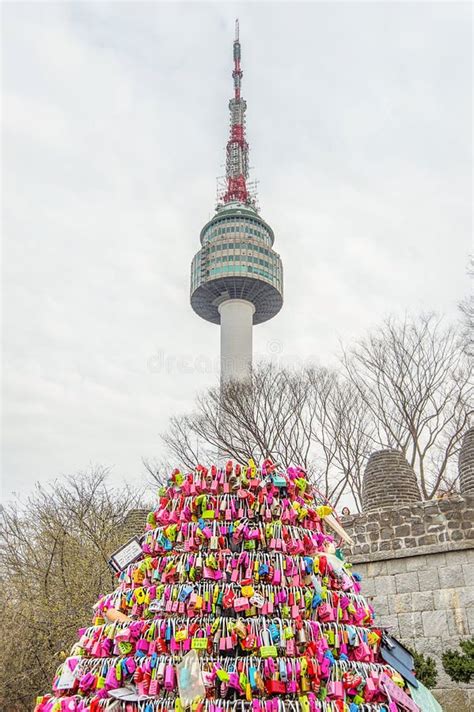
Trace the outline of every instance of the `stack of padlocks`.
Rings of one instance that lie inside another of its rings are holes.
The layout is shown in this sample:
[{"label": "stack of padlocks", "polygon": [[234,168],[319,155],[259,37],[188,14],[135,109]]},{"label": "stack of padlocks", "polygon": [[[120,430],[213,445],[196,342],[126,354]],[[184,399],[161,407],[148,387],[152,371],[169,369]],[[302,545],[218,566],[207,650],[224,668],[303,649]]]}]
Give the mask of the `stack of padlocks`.
[{"label": "stack of padlocks", "polygon": [[119,573],[116,591],[101,598],[96,605],[94,625],[80,631],[80,639],[58,671],[53,684],[54,694],[38,698],[35,712],[118,710],[126,712],[181,712],[188,702],[182,692],[191,681],[182,660],[199,655],[197,676],[202,695],[192,700],[192,712],[354,712],[417,709],[407,692],[403,677],[380,659],[381,630],[374,626],[374,612],[360,592],[360,577],[352,571],[326,527],[341,531],[329,505],[311,486],[301,468],[291,468],[281,473],[267,460],[258,471],[254,464],[242,468],[229,462],[224,470],[198,468],[188,476],[175,471],[160,495],[158,508],[149,514],[145,533],[141,539],[142,557]]}]

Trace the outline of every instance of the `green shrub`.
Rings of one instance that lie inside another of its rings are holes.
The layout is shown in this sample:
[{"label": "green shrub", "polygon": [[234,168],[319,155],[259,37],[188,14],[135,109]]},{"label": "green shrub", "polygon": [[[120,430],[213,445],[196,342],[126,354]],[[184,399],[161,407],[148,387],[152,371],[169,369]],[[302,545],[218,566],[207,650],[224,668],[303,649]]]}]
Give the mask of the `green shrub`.
[{"label": "green shrub", "polygon": [[445,671],[453,681],[460,682],[469,683],[474,674],[474,637],[469,640],[464,640],[459,643],[462,653],[458,651],[447,650],[442,656],[443,667]]},{"label": "green shrub", "polygon": [[414,659],[414,666],[416,677],[423,685],[429,689],[434,688],[436,685],[438,675],[435,661],[432,657],[419,653],[415,649],[408,648],[409,651]]}]

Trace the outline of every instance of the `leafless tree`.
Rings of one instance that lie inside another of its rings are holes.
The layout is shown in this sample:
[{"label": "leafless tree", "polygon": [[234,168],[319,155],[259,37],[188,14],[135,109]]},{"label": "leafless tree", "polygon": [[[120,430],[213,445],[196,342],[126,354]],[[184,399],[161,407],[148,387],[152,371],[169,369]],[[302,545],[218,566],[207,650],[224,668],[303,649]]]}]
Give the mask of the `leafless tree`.
[{"label": "leafless tree", "polygon": [[165,487],[169,478],[171,472],[175,469],[175,465],[166,460],[143,458],[142,461],[143,465],[148,476],[147,479],[147,484],[159,488]]},{"label": "leafless tree", "polygon": [[[461,313],[463,332],[464,351],[469,357],[474,357],[474,291],[471,284],[471,290],[468,296],[460,302],[459,309]],[[474,256],[470,255],[467,272],[472,282],[474,278]]]},{"label": "leafless tree", "polygon": [[3,644],[0,648],[0,709],[14,712],[31,708],[36,694],[50,689],[53,675],[63,653],[75,642],[77,629],[91,618],[93,605],[101,594],[113,588],[111,572],[106,564],[111,553],[124,541],[122,526],[129,510],[141,506],[141,494],[127,490],[117,491],[109,486],[106,469],[95,468],[86,473],[60,479],[48,487],[38,486],[34,494],[24,504],[16,502],[5,507],[1,513],[2,522],[0,560],[2,618],[0,628]]},{"label": "leafless tree", "polygon": [[307,369],[304,374],[308,385],[308,392],[313,396],[310,408],[311,427],[307,429],[307,436],[313,445],[311,451],[316,459],[321,463],[319,467],[322,477],[321,487],[332,503],[337,504],[343,494],[350,492],[355,501],[356,509],[360,511],[362,498],[362,478],[367,458],[374,447],[374,428],[369,414],[356,388],[338,374],[320,369]]},{"label": "leafless tree", "polygon": [[357,509],[361,506],[362,477],[369,454],[378,448],[395,447],[403,451],[415,469],[424,498],[431,498],[440,489],[446,490],[455,486],[456,480],[451,464],[469,419],[471,390],[469,364],[454,327],[445,327],[433,316],[423,316],[418,319],[401,321],[388,320],[374,333],[343,353],[341,372],[315,366],[294,372],[267,363],[258,365],[247,383],[230,383],[221,390],[215,387],[197,398],[193,413],[172,419],[163,439],[175,462],[185,468],[193,468],[197,462],[214,461],[218,453],[224,453],[243,464],[251,457],[258,461],[270,457],[284,468],[294,463],[303,466],[322,491],[336,504],[344,494],[351,493]]},{"label": "leafless tree", "polygon": [[348,381],[355,387],[371,418],[374,430],[374,442],[383,447],[394,447],[402,451],[416,472],[423,497],[427,499],[433,497],[439,489],[451,489],[455,485],[456,475],[450,466],[472,413],[472,385],[470,363],[464,352],[457,332],[452,326],[444,326],[441,319],[429,313],[413,320],[398,321],[393,319],[386,320],[379,329],[344,353],[343,362]]},{"label": "leafless tree", "polygon": [[361,426],[360,398],[356,390],[332,371],[315,367],[294,372],[267,363],[256,366],[248,383],[232,382],[222,389],[214,388],[198,397],[194,413],[172,419],[163,439],[169,450],[181,466],[192,469],[198,461],[213,461],[219,452],[241,463],[246,463],[251,457],[258,461],[269,458],[284,467],[296,464],[304,467],[313,480],[336,504],[350,482],[356,501],[360,503],[361,468],[367,449],[367,438]]}]

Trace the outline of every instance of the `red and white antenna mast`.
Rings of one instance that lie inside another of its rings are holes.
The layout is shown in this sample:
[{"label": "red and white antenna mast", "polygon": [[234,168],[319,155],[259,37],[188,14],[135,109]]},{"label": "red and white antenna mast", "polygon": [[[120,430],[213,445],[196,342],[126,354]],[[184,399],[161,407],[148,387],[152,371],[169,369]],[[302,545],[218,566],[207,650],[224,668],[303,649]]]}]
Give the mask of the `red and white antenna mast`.
[{"label": "red and white antenna mast", "polygon": [[230,136],[226,150],[226,190],[222,198],[224,202],[237,201],[247,204],[253,203],[247,186],[248,170],[248,144],[245,138],[245,120],[246,102],[241,97],[241,86],[242,72],[240,64],[241,56],[241,47],[239,39],[239,22],[237,18],[235,25],[235,36],[233,47],[234,68],[232,73],[234,84],[234,97],[229,101],[230,117]]}]

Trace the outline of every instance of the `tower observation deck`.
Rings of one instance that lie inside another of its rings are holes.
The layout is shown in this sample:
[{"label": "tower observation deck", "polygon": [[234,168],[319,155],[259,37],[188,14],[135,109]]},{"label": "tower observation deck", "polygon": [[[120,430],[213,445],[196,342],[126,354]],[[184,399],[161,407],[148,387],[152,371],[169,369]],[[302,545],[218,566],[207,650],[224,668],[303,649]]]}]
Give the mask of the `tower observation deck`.
[{"label": "tower observation deck", "polygon": [[270,226],[261,218],[247,186],[248,172],[248,145],[245,138],[245,118],[246,102],[240,95],[242,72],[240,66],[241,51],[237,21],[233,48],[234,68],[232,75],[234,82],[234,97],[229,101],[230,117],[230,134],[226,154],[226,189],[219,202],[214,217],[202,228],[200,236],[201,248],[192,261],[191,270],[191,306],[197,314],[208,321],[221,325],[221,382],[249,377],[252,358],[252,325],[268,321],[280,311],[283,301],[283,270],[280,256],[273,250],[274,234]]}]

